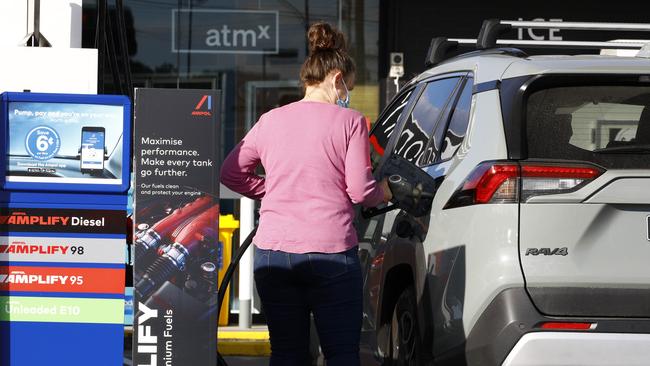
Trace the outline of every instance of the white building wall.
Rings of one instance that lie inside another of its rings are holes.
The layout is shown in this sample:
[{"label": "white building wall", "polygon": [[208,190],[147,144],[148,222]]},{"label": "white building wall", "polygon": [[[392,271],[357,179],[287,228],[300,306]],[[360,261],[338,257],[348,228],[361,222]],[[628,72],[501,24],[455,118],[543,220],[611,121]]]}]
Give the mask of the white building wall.
[{"label": "white building wall", "polygon": [[40,31],[51,44],[51,48],[24,47],[24,42],[27,35],[33,31],[33,0],[1,0],[0,8],[0,92],[29,90],[34,92],[95,94],[97,90],[97,49],[81,49],[82,0],[41,0],[40,19]]}]

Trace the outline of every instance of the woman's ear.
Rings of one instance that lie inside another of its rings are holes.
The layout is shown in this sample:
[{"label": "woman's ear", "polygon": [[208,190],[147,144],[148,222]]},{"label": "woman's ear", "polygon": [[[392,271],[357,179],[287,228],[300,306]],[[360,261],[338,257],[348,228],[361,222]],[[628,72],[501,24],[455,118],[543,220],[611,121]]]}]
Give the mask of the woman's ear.
[{"label": "woman's ear", "polygon": [[342,85],[341,82],[343,79],[343,75],[341,71],[334,70],[333,73],[332,79],[335,85],[337,86]]}]

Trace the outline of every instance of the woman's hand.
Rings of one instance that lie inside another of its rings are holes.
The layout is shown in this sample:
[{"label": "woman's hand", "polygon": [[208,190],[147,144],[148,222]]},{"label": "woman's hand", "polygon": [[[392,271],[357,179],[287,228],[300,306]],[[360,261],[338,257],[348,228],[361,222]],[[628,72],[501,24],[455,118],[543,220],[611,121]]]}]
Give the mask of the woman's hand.
[{"label": "woman's hand", "polygon": [[383,201],[384,203],[388,203],[392,198],[393,197],[392,192],[388,184],[388,178],[384,178],[379,182],[378,183],[381,188],[383,192]]}]

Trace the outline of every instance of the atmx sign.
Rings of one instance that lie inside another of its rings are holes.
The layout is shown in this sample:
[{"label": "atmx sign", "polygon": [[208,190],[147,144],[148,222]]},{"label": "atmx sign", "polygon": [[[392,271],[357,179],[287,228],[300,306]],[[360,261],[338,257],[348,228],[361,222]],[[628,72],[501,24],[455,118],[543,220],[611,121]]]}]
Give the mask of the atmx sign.
[{"label": "atmx sign", "polygon": [[238,53],[261,54],[277,54],[279,50],[279,11],[248,10],[195,9],[172,9],[172,31],[171,50],[175,53]]}]

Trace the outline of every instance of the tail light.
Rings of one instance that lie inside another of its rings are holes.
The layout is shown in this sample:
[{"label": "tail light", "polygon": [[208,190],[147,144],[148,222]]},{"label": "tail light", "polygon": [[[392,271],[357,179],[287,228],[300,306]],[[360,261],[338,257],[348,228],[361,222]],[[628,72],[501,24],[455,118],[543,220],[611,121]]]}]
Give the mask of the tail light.
[{"label": "tail light", "polygon": [[597,328],[597,323],[573,322],[544,322],[540,324],[539,323],[538,328],[546,330],[593,330]]},{"label": "tail light", "polygon": [[449,200],[445,208],[452,208],[478,204],[495,203],[510,203],[525,202],[532,197],[542,195],[566,193],[574,191],[581,188],[602,174],[603,170],[594,166],[586,164],[519,163],[513,162],[485,162],[478,165]]}]

